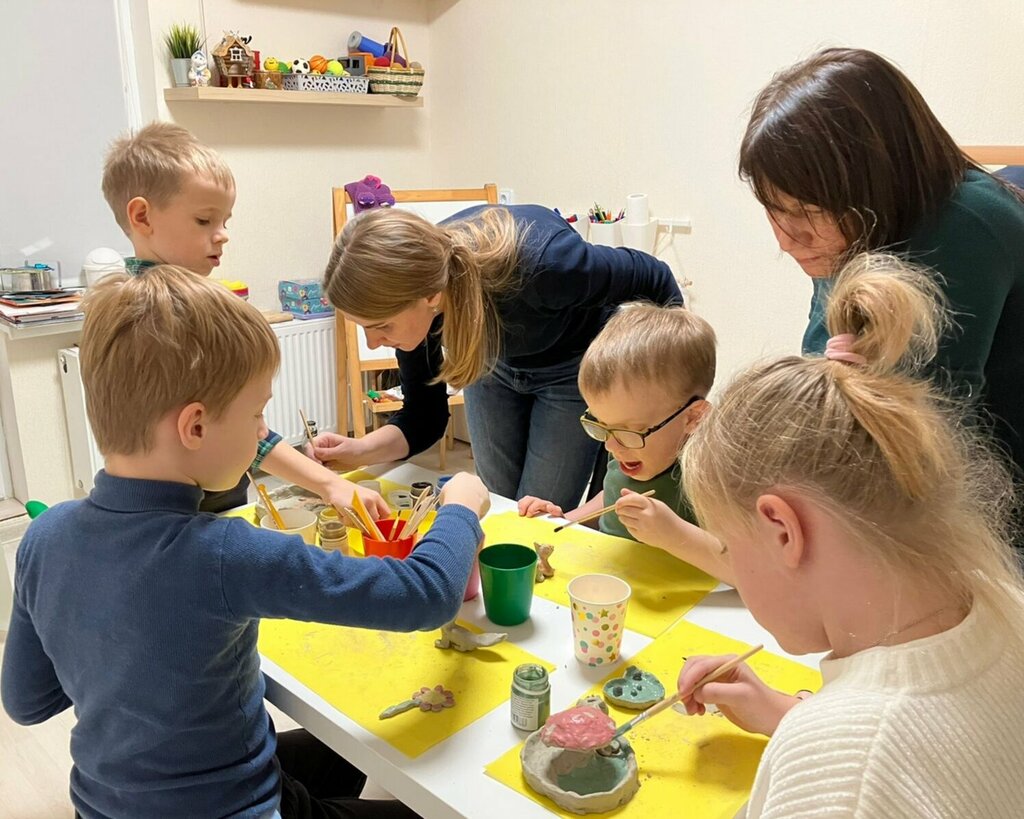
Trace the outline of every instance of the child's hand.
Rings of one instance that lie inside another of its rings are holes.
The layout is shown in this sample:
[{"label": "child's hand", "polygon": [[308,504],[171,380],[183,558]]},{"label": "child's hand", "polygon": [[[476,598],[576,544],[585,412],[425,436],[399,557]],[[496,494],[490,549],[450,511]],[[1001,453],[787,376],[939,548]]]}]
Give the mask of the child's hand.
[{"label": "child's hand", "polygon": [[464,472],[460,472],[450,479],[445,485],[441,493],[440,502],[442,506],[451,503],[462,505],[468,508],[481,518],[487,513],[490,507],[490,496],[482,481],[477,476]]},{"label": "child's hand", "polygon": [[525,496],[518,501],[518,511],[520,516],[531,517],[535,517],[539,515],[546,514],[555,517],[564,517],[561,507],[549,501],[532,496]]},{"label": "child's hand", "polygon": [[302,449],[303,453],[322,464],[337,469],[351,469],[363,465],[362,453],[359,439],[351,438],[331,432],[324,432],[315,437],[312,448],[307,442]]},{"label": "child's hand", "polygon": [[[769,736],[773,734],[782,718],[799,700],[768,687],[744,662],[718,679],[699,688],[690,696],[682,700],[688,714],[704,715],[706,704],[715,704],[726,718],[744,730]],[[688,658],[679,675],[677,686],[679,691],[689,691],[701,678],[737,655],[714,656],[699,656]]]},{"label": "child's hand", "polygon": [[615,505],[615,512],[624,526],[637,541],[660,548],[664,548],[685,537],[687,533],[685,527],[692,526],[677,515],[662,501],[623,488],[622,495]]},{"label": "child's hand", "polygon": [[343,507],[352,508],[353,494],[358,494],[373,520],[389,517],[392,513],[391,509],[383,497],[374,491],[339,477],[336,481],[332,481],[330,488],[322,497],[324,501],[339,508]]}]

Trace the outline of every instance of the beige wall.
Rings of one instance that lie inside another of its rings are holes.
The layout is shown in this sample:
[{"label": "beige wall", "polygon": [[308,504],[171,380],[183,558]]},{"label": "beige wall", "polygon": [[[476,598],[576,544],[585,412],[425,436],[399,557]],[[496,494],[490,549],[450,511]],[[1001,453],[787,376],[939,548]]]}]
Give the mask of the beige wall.
[{"label": "beige wall", "polygon": [[[596,199],[615,208],[629,192],[647,191],[655,215],[693,219],[692,234],[679,234],[661,256],[692,283],[693,306],[713,322],[721,339],[721,375],[767,352],[797,350],[806,314],[810,285],[795,265],[778,253],[761,211],[735,175],[736,152],[751,99],[774,71],[826,44],[850,44],[876,49],[900,63],[956,138],[965,143],[1024,143],[1024,84],[1020,83],[1019,45],[1024,39],[1024,7],[1016,0],[992,0],[969,7],[945,2],[718,2],[574,0],[389,0],[374,3],[219,0],[130,0],[138,28],[151,33],[138,41],[143,114],[179,121],[224,153],[239,183],[229,250],[218,276],[246,279],[259,306],[274,305],[278,278],[320,275],[330,242],[330,189],[372,171],[397,187],[463,186],[492,181],[515,190],[516,200],[584,210]],[[428,68],[424,109],[399,110],[316,106],[163,103],[162,89],[171,83],[160,38],[171,21],[199,19],[202,5],[212,45],[225,27],[249,32],[264,56],[290,57],[340,53],[351,29],[382,39],[393,21],[401,25],[416,58]],[[70,495],[71,481],[52,338],[9,344],[12,400],[26,419],[8,432],[27,453],[28,493],[50,502]]]},{"label": "beige wall", "polygon": [[459,185],[491,178],[514,188],[517,200],[584,209],[595,200],[617,209],[629,192],[647,192],[657,216],[692,218],[693,232],[678,236],[663,258],[692,282],[693,306],[710,320],[720,335],[720,376],[767,352],[799,350],[811,285],[793,261],[779,255],[761,209],[736,177],[736,159],[750,101],[776,70],[828,44],[872,48],[896,60],[920,88],[955,138],[965,143],[1024,143],[1024,83],[1020,82],[1020,43],[1024,41],[1024,7],[1016,0],[992,0],[979,4],[862,0],[857,3],[725,0],[718,2],[575,0],[553,3],[542,0],[461,1],[432,5],[429,113],[431,141],[437,175]]}]

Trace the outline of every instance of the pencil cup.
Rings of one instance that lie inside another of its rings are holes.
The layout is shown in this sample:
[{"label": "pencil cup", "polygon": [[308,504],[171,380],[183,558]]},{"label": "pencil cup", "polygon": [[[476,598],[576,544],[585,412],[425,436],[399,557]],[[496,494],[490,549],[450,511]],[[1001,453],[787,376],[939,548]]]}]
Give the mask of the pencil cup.
[{"label": "pencil cup", "polygon": [[590,223],[588,219],[584,218],[568,224],[586,241],[588,237],[588,230]]},{"label": "pencil cup", "polygon": [[377,540],[362,534],[362,540],[363,552],[366,557],[374,556],[379,557],[393,557],[399,559],[404,559],[412,552],[415,541],[415,532],[412,532],[396,541],[387,540],[391,535],[396,524],[396,519],[383,519],[376,521],[376,525],[384,536],[385,540]]},{"label": "pencil cup", "polygon": [[567,589],[570,599],[575,653],[577,660],[589,666],[598,666],[611,664],[618,660],[625,622],[626,610],[631,591],[630,585],[615,576],[600,574],[579,575],[568,583]]},{"label": "pencil cup", "polygon": [[592,244],[603,245],[614,247],[619,247],[623,245],[622,238],[621,227],[619,222],[595,222],[590,224],[589,231],[589,240]]},{"label": "pencil cup", "polygon": [[657,220],[651,220],[645,224],[634,225],[626,223],[621,227],[623,245],[649,254],[653,252],[657,234],[658,224]]},{"label": "pencil cup", "polygon": [[483,549],[478,556],[480,576],[486,615],[494,624],[506,626],[519,625],[528,619],[533,597],[537,556],[535,550],[519,544],[496,544]]},{"label": "pencil cup", "polygon": [[263,516],[260,521],[260,528],[283,532],[285,534],[297,534],[302,536],[303,540],[310,545],[315,545],[316,539],[317,516],[313,512],[303,509],[278,510],[285,525],[285,529],[278,529],[272,516],[268,514]]}]

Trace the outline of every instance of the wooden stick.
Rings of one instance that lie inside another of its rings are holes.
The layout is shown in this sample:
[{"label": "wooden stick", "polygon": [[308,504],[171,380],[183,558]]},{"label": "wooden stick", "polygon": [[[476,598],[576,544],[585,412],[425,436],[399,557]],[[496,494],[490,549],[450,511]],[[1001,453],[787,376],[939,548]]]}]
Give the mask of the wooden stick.
[{"label": "wooden stick", "polygon": [[372,535],[353,512],[346,507],[340,507],[334,506],[335,511],[338,513],[339,517],[344,524],[350,528],[354,528],[368,535]]},{"label": "wooden stick", "polygon": [[352,506],[354,511],[360,520],[374,539],[381,541],[386,540],[367,510],[357,492],[354,492]]},{"label": "wooden stick", "polygon": [[[315,448],[314,438],[309,428],[309,424],[303,409],[299,408],[298,411],[308,443],[310,444],[311,448]],[[311,450],[311,455],[314,455]]]},{"label": "wooden stick", "polygon": [[[554,532],[559,532],[568,527],[577,524],[592,520],[608,512],[614,510],[616,504],[612,504],[576,520],[570,521],[555,528]],[[650,497],[656,495],[653,489],[641,494],[642,497]]]},{"label": "wooden stick", "polygon": [[419,495],[410,511],[409,518],[404,521],[401,518],[400,511],[397,515],[396,528],[393,529],[392,540],[398,540],[401,533],[407,529],[429,496],[425,491]]},{"label": "wooden stick", "polygon": [[405,529],[411,529],[414,533],[425,519],[430,512],[435,508],[439,500],[439,495],[431,495],[429,500],[423,505],[416,515],[411,517]]},{"label": "wooden stick", "polygon": [[672,696],[665,699],[651,707],[617,729],[613,738],[618,738],[644,721],[670,707],[684,698],[692,695],[698,688],[719,678],[744,662],[763,648],[763,645],[758,644],[743,654],[728,661],[704,676],[687,691],[678,691]]},{"label": "wooden stick", "polygon": [[271,500],[269,495],[264,485],[260,483],[257,483],[252,473],[247,471],[246,473],[250,481],[256,489],[260,497],[274,521],[277,528],[282,531],[287,528],[279,512]]}]

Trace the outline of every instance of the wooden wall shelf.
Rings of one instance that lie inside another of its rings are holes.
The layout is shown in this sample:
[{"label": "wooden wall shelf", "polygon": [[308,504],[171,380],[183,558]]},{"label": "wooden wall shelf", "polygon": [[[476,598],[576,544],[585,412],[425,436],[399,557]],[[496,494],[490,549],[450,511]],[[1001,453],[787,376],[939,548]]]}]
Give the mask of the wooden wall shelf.
[{"label": "wooden wall shelf", "polygon": [[213,87],[164,88],[164,99],[168,102],[210,102],[340,105],[372,107],[423,108],[422,96],[408,98],[384,94],[369,94],[253,89],[238,89]]}]

